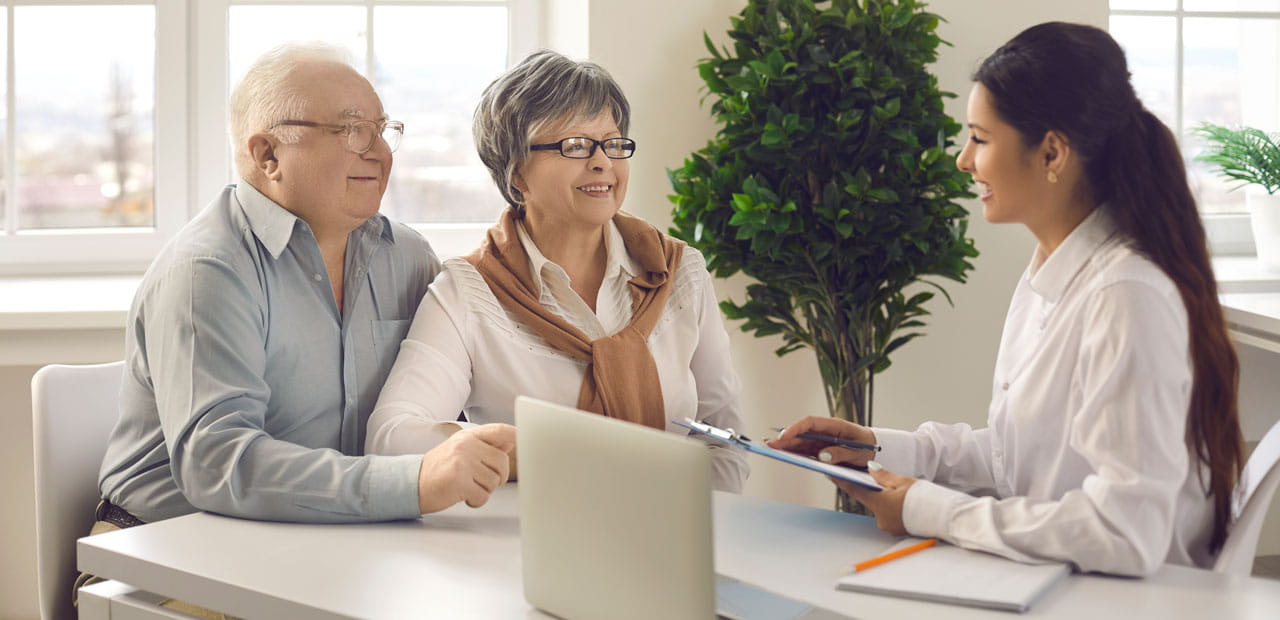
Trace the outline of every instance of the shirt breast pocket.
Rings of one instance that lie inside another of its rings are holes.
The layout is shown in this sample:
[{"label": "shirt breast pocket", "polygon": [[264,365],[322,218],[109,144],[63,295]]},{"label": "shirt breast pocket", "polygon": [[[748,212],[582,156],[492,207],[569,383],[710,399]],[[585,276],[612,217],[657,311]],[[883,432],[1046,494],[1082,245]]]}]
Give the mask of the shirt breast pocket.
[{"label": "shirt breast pocket", "polygon": [[398,353],[401,343],[406,337],[412,321],[408,319],[400,320],[376,320],[372,322],[374,353],[379,377],[385,379]]}]

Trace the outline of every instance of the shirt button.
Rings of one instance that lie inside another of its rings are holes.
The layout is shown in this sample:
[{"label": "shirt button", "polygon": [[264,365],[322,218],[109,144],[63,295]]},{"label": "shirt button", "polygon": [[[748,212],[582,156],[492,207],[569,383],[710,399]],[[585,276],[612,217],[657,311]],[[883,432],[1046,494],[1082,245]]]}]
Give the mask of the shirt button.
[{"label": "shirt button", "polygon": [[1010,384],[1006,382],[1002,384],[1001,389],[1004,391],[1008,391]]},{"label": "shirt button", "polygon": [[322,276],[319,274],[313,274],[313,279],[318,282],[322,280]]}]

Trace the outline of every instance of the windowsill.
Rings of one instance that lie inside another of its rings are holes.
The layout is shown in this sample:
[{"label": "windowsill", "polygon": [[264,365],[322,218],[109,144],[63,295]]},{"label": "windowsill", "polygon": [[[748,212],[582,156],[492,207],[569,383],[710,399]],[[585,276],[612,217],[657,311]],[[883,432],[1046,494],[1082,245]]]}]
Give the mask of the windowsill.
[{"label": "windowsill", "polygon": [[122,329],[125,324],[128,310],[135,290],[142,275],[83,275],[76,276],[0,277],[0,331],[111,329]]},{"label": "windowsill", "polygon": [[1218,282],[1221,301],[1226,321],[1233,338],[1238,342],[1276,353],[1280,353],[1280,273],[1263,269],[1254,256],[1226,256],[1213,258],[1213,263]]},{"label": "windowsill", "polygon": [[133,294],[140,280],[140,275],[83,275],[71,276],[0,277],[0,366],[37,366],[53,363],[85,364],[115,360],[123,357],[124,329]]}]

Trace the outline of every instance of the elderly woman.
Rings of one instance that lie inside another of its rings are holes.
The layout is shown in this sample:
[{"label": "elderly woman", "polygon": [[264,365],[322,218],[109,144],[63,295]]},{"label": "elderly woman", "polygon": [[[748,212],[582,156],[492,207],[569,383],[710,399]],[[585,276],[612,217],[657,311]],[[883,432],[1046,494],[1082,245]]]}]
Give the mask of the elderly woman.
[{"label": "elderly woman", "polygon": [[[512,423],[515,396],[526,395],[673,432],[684,432],[669,421],[690,418],[723,427],[740,427],[739,382],[731,366],[728,341],[701,253],[621,210],[636,143],[628,137],[629,104],[615,81],[600,66],[544,50],[530,56],[487,87],[475,114],[473,131],[480,156],[509,205],[474,253],[446,261],[419,309],[369,421],[365,450],[381,454],[423,453],[468,424]],[[713,446],[713,484],[720,490],[740,491],[748,471],[743,454]]]}]

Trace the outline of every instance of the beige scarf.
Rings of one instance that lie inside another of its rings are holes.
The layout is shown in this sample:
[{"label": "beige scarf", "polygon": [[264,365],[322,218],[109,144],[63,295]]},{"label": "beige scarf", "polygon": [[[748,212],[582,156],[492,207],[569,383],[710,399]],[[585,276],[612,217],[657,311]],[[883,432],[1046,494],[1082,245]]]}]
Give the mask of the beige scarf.
[{"label": "beige scarf", "polygon": [[588,364],[578,398],[577,408],[665,430],[666,417],[657,367],[646,341],[662,313],[671,294],[671,283],[683,253],[684,242],[671,238],[640,218],[619,212],[613,218],[629,254],[641,264],[642,273],[629,281],[633,315],[630,323],[612,336],[589,341],[583,332],[547,310],[539,301],[529,269],[529,259],[517,235],[515,211],[508,208],[488,232],[479,249],[464,257],[482,276],[500,303],[553,347]]}]

